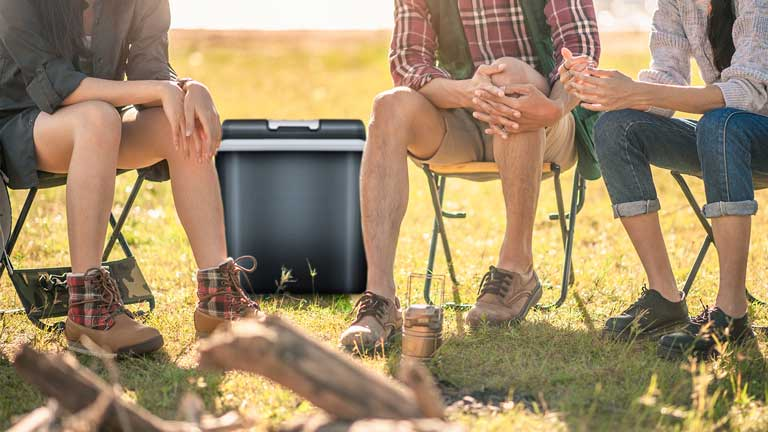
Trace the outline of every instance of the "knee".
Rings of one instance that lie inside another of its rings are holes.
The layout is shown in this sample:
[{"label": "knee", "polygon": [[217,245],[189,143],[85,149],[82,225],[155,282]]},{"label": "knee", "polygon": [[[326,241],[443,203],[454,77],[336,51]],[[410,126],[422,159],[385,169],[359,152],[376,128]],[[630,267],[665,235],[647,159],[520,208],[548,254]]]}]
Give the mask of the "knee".
[{"label": "knee", "polygon": [[374,98],[372,116],[370,124],[370,133],[372,137],[377,135],[398,137],[402,139],[388,140],[386,142],[405,143],[407,135],[411,133],[416,126],[419,118],[419,110],[423,108],[426,99],[418,92],[409,88],[399,87],[381,93]]},{"label": "knee", "polygon": [[620,110],[607,112],[601,115],[594,127],[594,139],[595,149],[600,160],[608,160],[619,148],[619,143],[624,142],[628,145],[635,145],[637,141],[633,139],[631,134],[633,125],[644,120],[650,114],[634,110]]},{"label": "knee", "polygon": [[378,94],[375,98],[373,104],[373,121],[381,123],[387,123],[393,120],[410,119],[417,110],[424,97],[415,90],[405,87],[398,87]]},{"label": "knee", "polygon": [[500,87],[508,87],[513,85],[528,84],[532,84],[543,93],[548,95],[550,91],[550,87],[547,79],[540,74],[537,70],[528,64],[518,59],[509,57],[505,57],[497,60],[494,64],[504,64],[504,71],[491,77],[493,84]]},{"label": "knee", "polygon": [[74,105],[75,118],[74,129],[77,136],[84,138],[97,138],[96,141],[102,144],[108,142],[119,144],[121,136],[122,124],[122,120],[120,115],[116,108],[107,103],[99,101],[89,101]]},{"label": "knee", "polygon": [[710,111],[704,114],[697,125],[696,131],[697,137],[697,147],[700,158],[707,159],[717,156],[723,157],[724,153],[738,151],[740,147],[749,145],[749,140],[743,138],[743,133],[749,126],[742,123],[746,117],[739,115],[742,111],[730,108],[723,108]]}]

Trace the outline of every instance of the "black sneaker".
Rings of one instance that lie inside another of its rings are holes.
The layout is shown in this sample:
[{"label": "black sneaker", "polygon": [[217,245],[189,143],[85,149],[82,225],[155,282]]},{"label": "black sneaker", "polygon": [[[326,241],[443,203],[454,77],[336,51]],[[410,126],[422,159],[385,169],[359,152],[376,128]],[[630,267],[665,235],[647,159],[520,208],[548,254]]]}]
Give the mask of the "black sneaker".
[{"label": "black sneaker", "polygon": [[657,291],[643,287],[641,297],[620,315],[608,319],[603,330],[604,336],[614,339],[623,340],[630,340],[634,338],[649,338],[667,333],[683,326],[689,322],[687,305],[681,293],[681,302],[672,302],[666,299]]},{"label": "black sneaker", "polygon": [[705,307],[703,312],[698,316],[691,318],[687,327],[681,330],[664,336],[660,338],[657,352],[660,357],[668,359],[679,358],[691,355],[701,359],[710,359],[716,357],[720,354],[718,350],[718,343],[728,343],[732,346],[741,346],[756,339],[749,322],[748,314],[741,318],[736,319],[728,316],[719,308],[712,309]]}]

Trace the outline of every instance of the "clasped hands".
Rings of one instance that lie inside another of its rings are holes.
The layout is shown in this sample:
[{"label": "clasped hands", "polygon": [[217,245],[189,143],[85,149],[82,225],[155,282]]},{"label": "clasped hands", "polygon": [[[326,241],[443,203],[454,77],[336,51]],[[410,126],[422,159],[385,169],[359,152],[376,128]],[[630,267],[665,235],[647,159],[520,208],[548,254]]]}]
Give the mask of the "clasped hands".
[{"label": "clasped hands", "polygon": [[563,106],[557,102],[552,100],[531,84],[523,83],[506,86],[498,86],[494,84],[493,77],[504,72],[505,64],[496,62],[490,65],[483,65],[478,68],[474,76],[470,81],[470,106],[473,110],[473,116],[477,119],[487,123],[490,127],[484,131],[490,135],[497,135],[507,140],[511,134],[531,132],[550,126],[563,116]]}]

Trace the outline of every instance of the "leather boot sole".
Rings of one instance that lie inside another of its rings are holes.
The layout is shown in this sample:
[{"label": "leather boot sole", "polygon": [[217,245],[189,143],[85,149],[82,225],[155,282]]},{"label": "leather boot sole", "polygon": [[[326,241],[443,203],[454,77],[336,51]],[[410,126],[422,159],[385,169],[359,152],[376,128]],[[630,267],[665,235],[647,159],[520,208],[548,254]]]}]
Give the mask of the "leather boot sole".
[{"label": "leather boot sole", "polygon": [[351,346],[339,344],[339,348],[348,353],[359,355],[367,355],[381,349],[385,350],[391,347],[391,345],[395,342],[397,337],[401,335],[401,331],[392,331],[390,335],[383,341],[379,340],[372,344],[367,345],[363,344],[358,345],[356,344]]},{"label": "leather boot sole", "polygon": [[[720,353],[715,346],[706,351],[693,351],[691,347],[683,349],[677,346],[669,346],[659,343],[657,347],[657,356],[665,360],[672,361],[680,361],[685,360],[691,356],[700,361],[708,361],[713,360],[720,356]],[[732,346],[737,350],[752,349],[759,349],[755,336],[749,336],[743,339],[731,341]]]},{"label": "leather boot sole", "polygon": [[688,324],[688,320],[669,324],[650,330],[646,330],[637,332],[630,328],[626,328],[619,331],[603,328],[602,333],[603,337],[611,340],[627,342],[635,340],[642,340],[646,341],[661,337],[666,334],[679,330]]},{"label": "leather boot sole", "polygon": [[494,321],[485,319],[479,322],[470,323],[470,328],[478,328],[484,323],[492,327],[502,327],[517,324],[525,320],[531,309],[540,302],[543,295],[543,290],[540,283],[531,293],[531,296],[516,317],[508,320]]},{"label": "leather boot sole", "polygon": [[121,348],[113,353],[105,351],[94,351],[87,348],[78,341],[68,341],[68,349],[71,351],[82,354],[95,357],[112,359],[116,358],[140,356],[157,351],[164,345],[164,338],[160,335],[153,338],[135,345]]}]

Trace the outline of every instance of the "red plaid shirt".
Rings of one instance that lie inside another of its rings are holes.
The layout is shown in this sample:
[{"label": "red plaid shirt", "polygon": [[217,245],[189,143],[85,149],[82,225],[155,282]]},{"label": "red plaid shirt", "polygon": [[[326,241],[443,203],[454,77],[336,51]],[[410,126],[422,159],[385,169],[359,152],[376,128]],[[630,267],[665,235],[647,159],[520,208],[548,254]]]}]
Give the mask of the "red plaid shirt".
[{"label": "red plaid shirt", "polygon": [[[459,9],[475,67],[492,62],[503,57],[517,58],[535,67],[536,56],[531,39],[526,30],[523,12],[519,2],[524,0],[456,0],[459,4]],[[426,0],[396,0],[395,25],[389,58],[392,77],[396,86],[407,86],[417,90],[435,78],[451,78],[447,72],[436,66],[437,36],[431,24],[429,11]],[[599,62],[600,44],[593,0],[550,0],[544,11],[553,33],[555,61],[559,66],[562,62],[561,48],[567,47],[576,55],[587,55]],[[553,84],[557,81],[556,69],[549,78]]]}]

